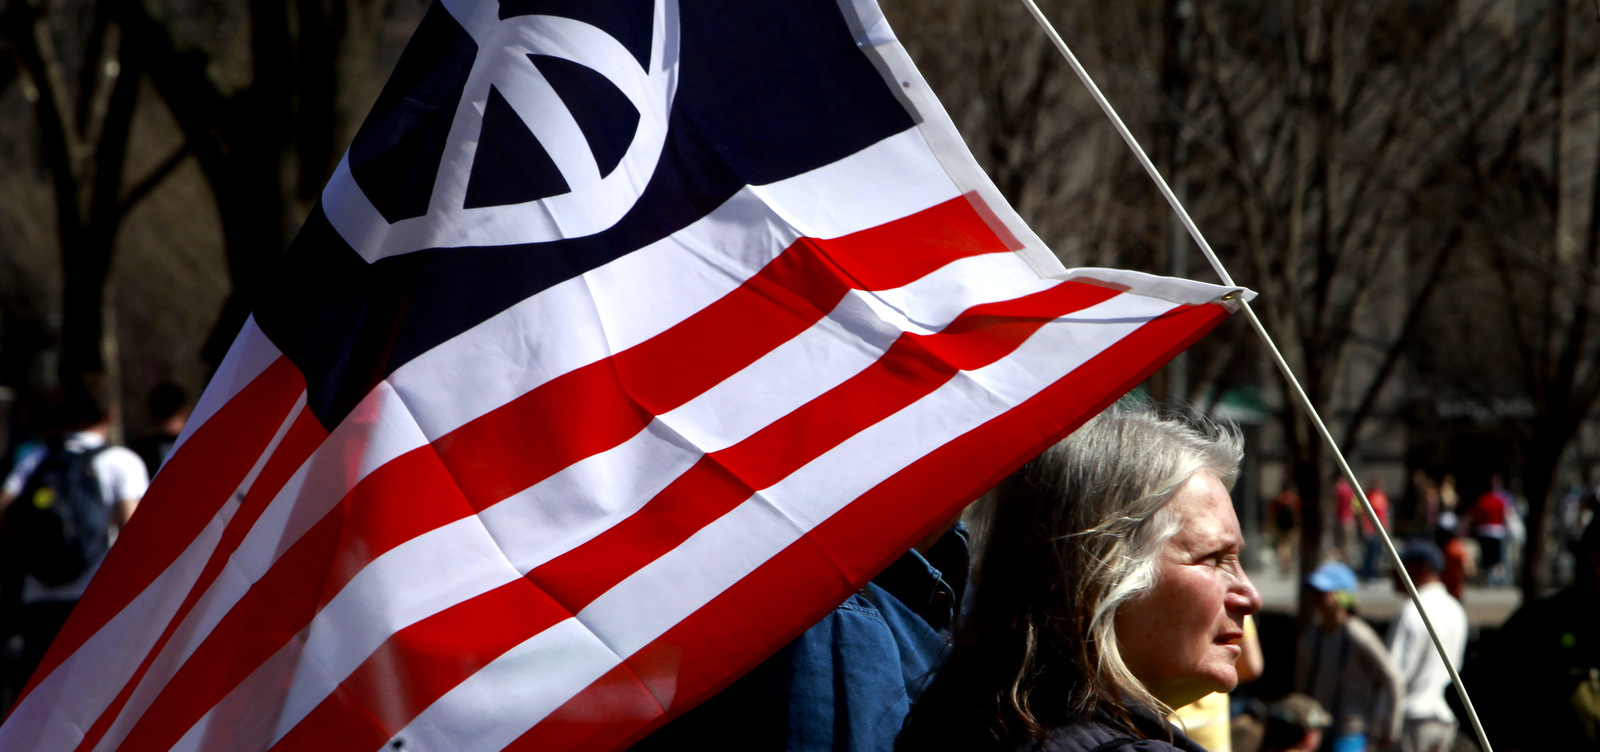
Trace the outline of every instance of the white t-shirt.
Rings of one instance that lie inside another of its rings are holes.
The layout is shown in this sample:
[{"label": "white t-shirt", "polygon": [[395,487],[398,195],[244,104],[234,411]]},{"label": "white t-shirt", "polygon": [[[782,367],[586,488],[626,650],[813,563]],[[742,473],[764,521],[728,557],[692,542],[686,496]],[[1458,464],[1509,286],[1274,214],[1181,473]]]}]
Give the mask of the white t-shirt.
[{"label": "white t-shirt", "polygon": [[[102,496],[109,507],[121,502],[136,502],[142,498],[149,485],[148,473],[142,460],[133,451],[114,445],[95,455],[92,466],[101,486]],[[31,576],[24,577],[22,600],[23,604],[50,601],[74,601],[80,598],[101,563],[95,560],[81,576],[73,581],[54,588],[47,587]],[[21,456],[0,488],[6,495],[13,496],[20,494],[29,476],[46,455],[47,449],[41,446]],[[106,445],[105,436],[94,432],[76,432],[65,437],[66,448],[73,451],[87,451]],[[113,542],[118,531],[114,524],[110,532]]]},{"label": "white t-shirt", "polygon": [[[1390,656],[1401,677],[1405,697],[1403,703],[1404,717],[1409,720],[1425,719],[1452,722],[1456,720],[1445,695],[1451,681],[1447,668],[1439,656],[1415,603],[1407,602],[1391,626],[1388,638]],[[1432,582],[1418,588],[1418,595],[1454,664],[1460,666],[1464,655],[1467,638],[1468,625],[1463,606],[1438,582]]]}]

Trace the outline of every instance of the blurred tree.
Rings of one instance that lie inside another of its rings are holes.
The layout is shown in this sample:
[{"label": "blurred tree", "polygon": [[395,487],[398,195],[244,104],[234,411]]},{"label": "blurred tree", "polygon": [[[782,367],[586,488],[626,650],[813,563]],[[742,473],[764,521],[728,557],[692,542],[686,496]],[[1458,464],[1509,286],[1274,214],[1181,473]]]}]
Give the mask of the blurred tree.
[{"label": "blurred tree", "polygon": [[42,0],[19,0],[8,3],[0,18],[0,32],[13,54],[0,71],[0,86],[20,82],[33,108],[43,163],[54,187],[58,243],[62,272],[60,377],[65,381],[89,372],[108,371],[105,353],[105,290],[120,222],[131,202],[165,173],[160,169],[125,195],[123,175],[129,132],[137,101],[141,64],[124,43],[99,4],[77,9],[87,14],[87,26],[72,40],[81,53],[76,60],[77,86],[68,85],[69,67],[59,51]]},{"label": "blurred tree", "polygon": [[[1263,293],[1256,307],[1321,413],[1343,417],[1343,442],[1355,451],[1374,412],[1472,220],[1460,196],[1440,187],[1443,166],[1458,156],[1463,133],[1438,129],[1450,104],[1434,102],[1458,54],[1454,0],[1411,0],[1400,4],[1347,0],[1268,4],[1227,0],[1143,0],[1094,7],[1041,4],[1175,185],[1189,194],[1188,208],[1241,282]],[[903,39],[1004,193],[1065,259],[1187,274],[1199,264],[1173,264],[1196,249],[1184,238],[1173,238],[1170,212],[1027,14],[1006,4],[957,5],[900,0]],[[1289,457],[1308,519],[1302,564],[1313,567],[1326,554],[1333,510],[1322,501],[1331,465],[1305,418],[1292,407],[1281,412]],[[1199,401],[1231,382],[1254,380],[1260,370],[1244,365],[1258,353],[1243,337],[1213,337],[1194,349],[1189,376],[1164,384],[1171,397]]]},{"label": "blurred tree", "polygon": [[[1519,475],[1530,504],[1528,564],[1522,579],[1531,594],[1544,590],[1552,493],[1558,464],[1600,398],[1600,337],[1592,312],[1600,251],[1600,144],[1574,144],[1575,133],[1597,134],[1595,91],[1579,87],[1599,70],[1592,42],[1574,51],[1569,30],[1575,1],[1519,2],[1513,15],[1497,4],[1431,0],[1331,0],[1263,5],[1235,0],[1144,0],[1092,7],[1042,3],[1179,190],[1187,187],[1189,208],[1241,282],[1263,293],[1256,307],[1320,412],[1336,426],[1345,455],[1359,460],[1365,442],[1391,427],[1373,420],[1400,402],[1393,380],[1410,354],[1449,348],[1461,357],[1425,368],[1429,380],[1482,381],[1487,363],[1508,363],[1534,409],[1519,425],[1526,454]],[[1007,4],[971,6],[885,0],[906,44],[1004,193],[1069,263],[1108,263],[1184,274],[1170,262],[1193,248],[1169,238],[1167,213],[1025,12]],[[1307,516],[1301,566],[1314,567],[1331,549],[1334,511],[1324,497],[1333,473],[1324,448],[1297,409],[1280,412],[1288,456]],[[1228,377],[1251,379],[1239,341],[1212,337],[1193,352],[1207,366],[1171,396],[1200,399]],[[1474,325],[1455,331],[1429,315],[1445,285],[1467,278],[1494,281],[1496,306],[1467,306]]]},{"label": "blurred tree", "polygon": [[[19,338],[23,325],[47,332],[59,326],[57,370],[63,379],[85,371],[117,370],[107,282],[120,246],[118,231],[135,207],[154,195],[189,203],[143,225],[172,241],[138,237],[135,243],[172,258],[157,263],[143,262],[143,273],[173,272],[179,256],[194,253],[183,241],[217,242],[190,227],[217,226],[233,289],[204,355],[215,366],[249,309],[260,267],[286,247],[426,3],[389,0],[300,0],[291,3],[241,0],[14,0],[0,14],[0,93],[8,92],[6,113],[25,103],[33,122],[25,143],[8,145],[6,160],[38,163],[52,190],[55,226],[16,204],[7,231],[11,242],[52,237],[61,260],[57,271],[29,260],[32,250],[12,247],[5,261],[20,273],[4,285],[8,344],[0,377],[15,384],[38,376],[18,359],[29,360],[40,343]],[[197,177],[209,196],[215,215],[195,206],[191,187]],[[147,382],[162,378],[167,369],[144,358],[138,376]],[[41,274],[60,275],[59,295],[38,292]],[[30,171],[13,173],[8,189],[27,193]],[[58,323],[34,309],[36,297],[60,312]],[[141,323],[153,324],[163,317],[140,315]],[[163,346],[140,342],[141,354]],[[162,284],[160,280],[140,280],[140,287]]]},{"label": "blurred tree", "polygon": [[[1600,305],[1600,159],[1600,129],[1593,120],[1600,110],[1592,89],[1582,90],[1597,74],[1596,20],[1588,4],[1555,0],[1539,4],[1523,18],[1516,34],[1532,43],[1519,47],[1513,65],[1473,67],[1463,72],[1475,85],[1463,89],[1464,107],[1485,134],[1504,133],[1503,140],[1513,144],[1507,180],[1479,160],[1468,162],[1492,230],[1486,237],[1487,264],[1499,286],[1497,314],[1504,317],[1508,346],[1498,356],[1511,367],[1532,406],[1532,415],[1510,423],[1522,437],[1521,491],[1528,503],[1526,548],[1518,581],[1529,598],[1550,591],[1554,503],[1566,490],[1556,476],[1563,460],[1600,402],[1600,323],[1595,306]],[[1504,91],[1523,104],[1518,117],[1506,123],[1503,100],[1481,96],[1484,91]]]},{"label": "blurred tree", "polygon": [[[1196,75],[1204,87],[1190,124],[1197,136],[1191,179],[1202,226],[1221,239],[1219,250],[1236,265],[1236,277],[1262,294],[1254,306],[1321,415],[1341,418],[1341,445],[1346,456],[1357,457],[1372,416],[1472,219],[1455,196],[1439,189],[1442,167],[1456,157],[1460,133],[1441,132],[1436,123],[1451,116],[1437,105],[1442,71],[1460,54],[1456,35],[1446,33],[1457,11],[1453,0],[1414,0],[1400,4],[1344,0],[1269,5],[1237,2],[1197,3]],[[1280,379],[1283,388],[1281,419],[1291,471],[1302,499],[1301,569],[1307,572],[1327,556],[1333,542],[1335,511],[1324,496],[1332,474],[1326,449]]]},{"label": "blurred tree", "polygon": [[387,71],[383,58],[393,59],[399,50],[380,55],[382,25],[396,15],[420,16],[421,2],[403,9],[388,0],[262,0],[198,3],[212,8],[209,18],[239,14],[249,42],[239,47],[229,36],[194,20],[194,8],[148,0],[127,0],[111,4],[115,19],[127,30],[128,42],[148,70],[151,80],[185,136],[185,150],[196,158],[217,205],[233,289],[202,357],[213,366],[219,363],[261,291],[262,271],[287,245],[330,173]]},{"label": "blurred tree", "polygon": [[[883,8],[905,46],[961,131],[968,147],[1012,205],[1069,266],[1102,265],[1142,266],[1154,252],[1149,227],[1136,227],[1150,218],[1124,207],[1148,200],[1148,191],[1127,168],[1133,162],[1088,95],[1021,3],[944,3],[925,0],[882,0]],[[1093,6],[1046,0],[1039,5],[1066,30],[1093,25],[1103,31],[1074,51],[1090,68],[1111,79],[1102,85],[1115,92],[1117,83],[1137,83],[1145,69],[1143,32],[1133,4]],[[1145,99],[1134,102],[1135,108],[1151,104]]]},{"label": "blurred tree", "polygon": [[[886,15],[962,133],[970,150],[1013,206],[1067,266],[1111,266],[1188,275],[1179,263],[1190,262],[1195,251],[1180,229],[1175,239],[1171,212],[1077,78],[1021,3],[942,3],[925,0],[882,0]],[[1136,2],[1081,4],[1043,0],[1038,4],[1068,38],[1078,56],[1129,123],[1181,189],[1187,170],[1172,169],[1184,162],[1192,132],[1185,124],[1196,97],[1192,78],[1193,12],[1189,0],[1140,0]],[[1228,387],[1253,380],[1252,370],[1237,365],[1255,352],[1249,339],[1225,333],[1184,354],[1186,378],[1160,373],[1148,385],[1155,397],[1203,402]],[[1193,261],[1198,278],[1212,278]]]}]

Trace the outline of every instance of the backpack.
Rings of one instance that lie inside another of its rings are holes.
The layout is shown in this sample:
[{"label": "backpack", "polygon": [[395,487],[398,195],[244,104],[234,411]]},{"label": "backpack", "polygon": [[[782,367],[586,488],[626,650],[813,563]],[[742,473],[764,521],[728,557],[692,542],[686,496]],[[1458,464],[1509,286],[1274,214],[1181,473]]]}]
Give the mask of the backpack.
[{"label": "backpack", "polygon": [[58,445],[50,448],[24,483],[22,491],[5,512],[6,543],[23,573],[32,575],[47,587],[57,587],[72,582],[103,556],[109,548],[109,527],[111,512],[93,466],[94,459],[105,447],[75,453]]}]

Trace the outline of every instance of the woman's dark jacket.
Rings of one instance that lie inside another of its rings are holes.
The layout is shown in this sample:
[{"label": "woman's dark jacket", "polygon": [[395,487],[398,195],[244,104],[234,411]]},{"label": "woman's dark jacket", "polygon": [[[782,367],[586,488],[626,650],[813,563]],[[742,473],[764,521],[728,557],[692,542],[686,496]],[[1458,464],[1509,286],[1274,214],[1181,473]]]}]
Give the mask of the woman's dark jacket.
[{"label": "woman's dark jacket", "polygon": [[1207,752],[1202,747],[1188,738],[1177,728],[1148,711],[1132,711],[1131,718],[1134,723],[1130,726],[1108,716],[1098,715],[1083,718],[1053,729],[1046,739],[1017,747],[1018,752]]}]

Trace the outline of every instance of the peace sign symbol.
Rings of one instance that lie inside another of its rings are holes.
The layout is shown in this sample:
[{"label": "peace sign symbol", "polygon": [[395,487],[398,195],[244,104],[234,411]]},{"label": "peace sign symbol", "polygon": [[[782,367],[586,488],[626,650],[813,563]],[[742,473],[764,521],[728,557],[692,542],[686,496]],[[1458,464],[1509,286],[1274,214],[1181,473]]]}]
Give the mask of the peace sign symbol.
[{"label": "peace sign symbol", "polygon": [[443,6],[478,47],[455,108],[424,207],[413,216],[385,215],[363,188],[347,153],[322,195],[323,208],[336,231],[368,262],[430,248],[523,244],[592,235],[613,226],[638,201],[661,156],[678,79],[678,0],[657,0],[652,13],[648,62],[642,60],[610,33],[584,21],[560,15],[522,15],[502,19],[499,3],[446,0]]}]

